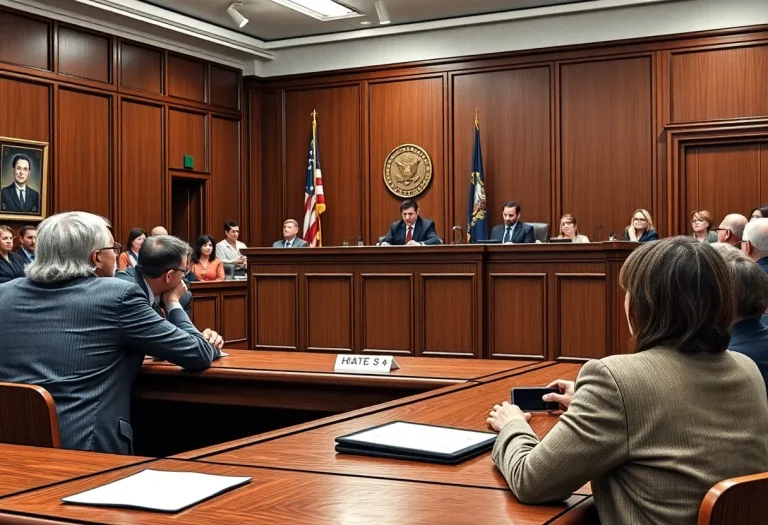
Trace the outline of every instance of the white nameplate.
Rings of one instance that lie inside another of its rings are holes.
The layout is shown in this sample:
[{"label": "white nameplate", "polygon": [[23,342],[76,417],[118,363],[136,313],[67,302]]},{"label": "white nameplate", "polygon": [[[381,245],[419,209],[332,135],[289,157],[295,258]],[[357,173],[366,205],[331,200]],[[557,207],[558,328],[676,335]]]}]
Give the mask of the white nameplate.
[{"label": "white nameplate", "polygon": [[392,370],[400,368],[393,356],[373,356],[343,355],[337,355],[333,372],[344,373],[375,374],[388,374]]}]

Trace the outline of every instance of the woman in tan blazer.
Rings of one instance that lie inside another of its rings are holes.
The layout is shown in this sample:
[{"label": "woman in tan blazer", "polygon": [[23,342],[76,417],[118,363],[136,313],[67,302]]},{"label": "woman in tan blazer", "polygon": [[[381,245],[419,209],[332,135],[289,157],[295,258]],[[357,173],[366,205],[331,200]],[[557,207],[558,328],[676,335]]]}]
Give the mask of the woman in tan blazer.
[{"label": "woman in tan blazer", "polygon": [[202,235],[197,240],[195,249],[192,258],[193,263],[191,269],[199,281],[221,281],[225,280],[225,274],[222,260],[216,257],[214,250],[215,240],[209,235]]},{"label": "woman in tan blazer", "polygon": [[563,395],[549,394],[544,400],[559,401],[565,411],[551,431],[539,442],[528,423],[531,415],[506,402],[492,408],[487,422],[499,433],[492,457],[518,499],[526,504],[565,499],[589,480],[602,524],[695,524],[699,507],[708,489],[724,479],[768,471],[768,403],[765,386],[757,366],[746,356],[726,350],[735,313],[730,277],[726,265],[714,248],[689,237],[675,237],[640,246],[630,255],[620,273],[620,283],[626,292],[625,308],[632,335],[632,354],[616,355],[584,364],[575,383],[557,380]]}]

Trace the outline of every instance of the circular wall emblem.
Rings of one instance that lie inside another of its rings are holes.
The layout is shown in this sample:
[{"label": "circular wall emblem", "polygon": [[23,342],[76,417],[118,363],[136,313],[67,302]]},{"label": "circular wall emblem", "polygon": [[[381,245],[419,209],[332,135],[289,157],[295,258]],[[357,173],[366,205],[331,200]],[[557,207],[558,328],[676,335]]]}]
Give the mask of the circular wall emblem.
[{"label": "circular wall emblem", "polygon": [[409,198],[417,196],[424,192],[432,178],[432,163],[430,157],[424,149],[416,145],[410,144],[404,144],[393,149],[387,157],[385,162],[383,176],[386,185],[392,193],[400,197]]}]

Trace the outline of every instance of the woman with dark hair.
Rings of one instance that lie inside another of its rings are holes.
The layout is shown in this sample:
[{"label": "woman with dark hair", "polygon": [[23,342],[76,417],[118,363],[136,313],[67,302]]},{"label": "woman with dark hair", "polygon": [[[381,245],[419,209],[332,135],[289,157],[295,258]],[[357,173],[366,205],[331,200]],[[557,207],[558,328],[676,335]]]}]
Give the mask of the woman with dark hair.
[{"label": "woman with dark hair", "polygon": [[140,249],[147,237],[146,232],[140,228],[135,228],[130,231],[126,245],[126,250],[119,255],[118,260],[118,267],[122,272],[128,268],[135,267],[138,263]]},{"label": "woman with dark hair", "polygon": [[755,363],[748,356],[727,350],[735,314],[731,277],[724,261],[713,247],[689,237],[675,237],[640,246],[628,257],[620,273],[620,284],[625,291],[625,311],[632,335],[631,354],[611,356],[584,364],[575,383],[561,380],[553,383],[563,394],[546,394],[543,400],[559,402],[564,413],[557,424],[540,442],[528,424],[531,416],[508,402],[493,407],[487,422],[500,433],[493,449],[493,460],[520,501],[528,504],[565,499],[589,480],[601,523],[619,524],[696,523],[699,507],[708,489],[724,479],[768,471],[768,400],[763,380]]},{"label": "woman with dark hair", "polygon": [[197,239],[196,244],[192,257],[192,271],[199,281],[223,281],[225,278],[224,268],[222,260],[216,257],[214,250],[216,243],[212,236],[208,235],[202,235]]},{"label": "woman with dark hair", "polygon": [[749,218],[750,223],[753,220],[761,218],[768,218],[768,206],[762,206],[760,207],[756,207],[751,210]]}]

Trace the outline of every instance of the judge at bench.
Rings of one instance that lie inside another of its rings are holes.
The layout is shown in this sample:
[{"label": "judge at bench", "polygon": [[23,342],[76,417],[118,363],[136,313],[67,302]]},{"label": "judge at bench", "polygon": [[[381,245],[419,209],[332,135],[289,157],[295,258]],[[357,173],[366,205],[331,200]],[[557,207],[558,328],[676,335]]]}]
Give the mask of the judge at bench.
[{"label": "judge at bench", "polygon": [[514,201],[510,201],[504,204],[503,211],[504,224],[500,224],[494,227],[491,234],[491,240],[495,240],[506,244],[511,243],[535,243],[535,239],[533,226],[520,222],[520,216],[521,208],[519,204]]},{"label": "judge at bench", "polygon": [[272,246],[275,248],[294,248],[307,247],[308,243],[298,236],[299,227],[297,221],[293,219],[287,219],[283,225],[283,240],[275,241]]},{"label": "judge at bench", "polygon": [[435,230],[434,221],[422,218],[419,214],[417,201],[408,199],[404,201],[400,207],[402,219],[392,224],[389,231],[382,239],[379,243],[380,246],[397,245],[415,246],[418,245],[437,245],[442,243]]}]

